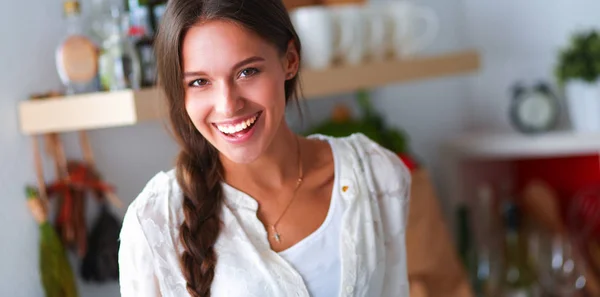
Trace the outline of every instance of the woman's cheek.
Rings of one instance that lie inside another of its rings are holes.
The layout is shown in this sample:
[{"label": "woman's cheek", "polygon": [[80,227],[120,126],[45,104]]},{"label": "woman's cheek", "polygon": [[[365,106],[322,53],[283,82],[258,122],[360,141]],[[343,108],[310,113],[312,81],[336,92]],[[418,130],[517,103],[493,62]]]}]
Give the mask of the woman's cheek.
[{"label": "woman's cheek", "polygon": [[203,100],[198,96],[187,95],[185,103],[185,107],[188,114],[192,121],[197,125],[199,121],[204,121],[207,116],[209,112],[210,108],[207,103],[207,100]]}]

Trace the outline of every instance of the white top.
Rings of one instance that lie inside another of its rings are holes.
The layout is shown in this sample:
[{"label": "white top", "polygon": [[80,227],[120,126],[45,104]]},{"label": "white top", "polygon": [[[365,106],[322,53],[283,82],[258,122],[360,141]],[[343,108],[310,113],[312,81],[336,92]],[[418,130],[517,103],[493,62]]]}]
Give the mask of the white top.
[{"label": "white top", "polygon": [[[338,178],[341,197],[339,205],[342,215],[340,243],[341,273],[339,296],[376,296],[409,297],[406,260],[405,234],[410,186],[410,173],[397,156],[359,133],[345,138],[333,138],[317,135],[311,137],[329,140],[340,168]],[[169,296],[176,297],[189,296],[179,262],[182,247],[178,238],[179,228],[184,219],[182,208],[182,194],[172,171],[158,173],[146,186],[128,209],[123,222],[119,255],[121,297],[142,296]],[[271,250],[264,225],[257,218],[258,203],[249,196],[223,183],[225,201],[221,214],[223,229],[215,245],[218,259],[211,290],[213,297],[274,297],[287,296],[310,297],[307,286],[299,272],[287,261],[277,253]]]},{"label": "white top", "polygon": [[338,178],[339,174],[339,169],[338,162],[335,158],[336,153],[334,152],[335,176],[330,206],[326,217],[322,225],[313,233],[291,247],[279,253],[302,277],[307,287],[309,293],[311,297],[326,297],[339,296],[341,276],[340,238],[343,213],[338,205],[338,201],[341,197]]}]

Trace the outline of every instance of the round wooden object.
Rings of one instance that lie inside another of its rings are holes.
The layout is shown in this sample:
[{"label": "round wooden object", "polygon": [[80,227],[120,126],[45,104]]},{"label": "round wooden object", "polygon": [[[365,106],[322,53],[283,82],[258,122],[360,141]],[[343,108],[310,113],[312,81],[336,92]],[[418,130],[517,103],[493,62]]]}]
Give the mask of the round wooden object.
[{"label": "round wooden object", "polygon": [[70,81],[81,83],[85,83],[91,81],[96,76],[98,69],[98,53],[96,47],[87,37],[74,35],[67,38],[59,49],[58,54],[58,63],[59,71]]}]

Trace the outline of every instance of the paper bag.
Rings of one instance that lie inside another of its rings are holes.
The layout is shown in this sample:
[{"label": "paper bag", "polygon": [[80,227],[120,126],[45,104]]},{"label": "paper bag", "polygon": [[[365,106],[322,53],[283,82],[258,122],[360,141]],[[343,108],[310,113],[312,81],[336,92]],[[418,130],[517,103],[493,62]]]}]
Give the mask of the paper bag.
[{"label": "paper bag", "polygon": [[408,275],[411,283],[419,283],[426,291],[426,296],[433,297],[471,297],[473,294],[465,272],[447,228],[447,224],[444,220],[439,203],[436,197],[435,192],[427,171],[419,169],[413,172],[412,179],[410,205],[406,239],[407,243]]}]

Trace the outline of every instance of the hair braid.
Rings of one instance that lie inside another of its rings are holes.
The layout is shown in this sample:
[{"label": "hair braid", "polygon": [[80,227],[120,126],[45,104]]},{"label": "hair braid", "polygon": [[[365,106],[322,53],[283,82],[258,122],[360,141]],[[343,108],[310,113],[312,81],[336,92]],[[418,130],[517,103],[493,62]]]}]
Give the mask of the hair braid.
[{"label": "hair braid", "polygon": [[220,211],[223,199],[221,183],[222,169],[218,158],[209,144],[205,144],[204,152],[199,152],[195,154],[189,154],[184,150],[179,154],[177,162],[177,178],[184,194],[183,209],[185,219],[180,228],[180,240],[184,248],[181,258],[184,276],[187,282],[187,290],[194,297],[210,297],[210,289],[213,278],[217,259],[214,246],[220,231]]}]

